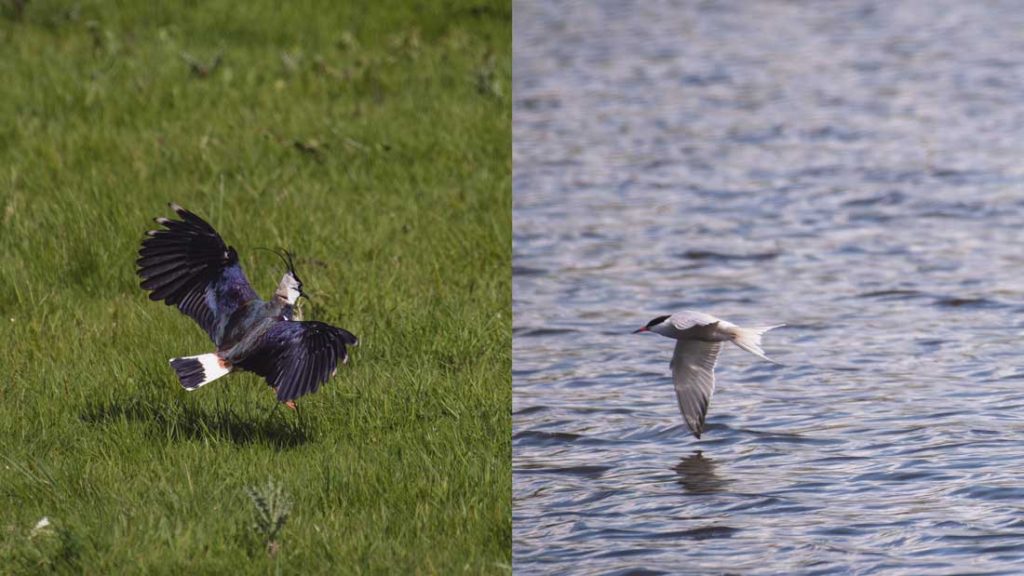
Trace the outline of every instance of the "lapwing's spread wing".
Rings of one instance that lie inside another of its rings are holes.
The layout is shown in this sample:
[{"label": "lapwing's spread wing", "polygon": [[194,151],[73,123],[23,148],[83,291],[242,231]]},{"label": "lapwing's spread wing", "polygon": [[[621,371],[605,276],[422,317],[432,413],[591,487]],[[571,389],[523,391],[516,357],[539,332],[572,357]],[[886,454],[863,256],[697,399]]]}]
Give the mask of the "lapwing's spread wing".
[{"label": "lapwing's spread wing", "polygon": [[358,339],[348,331],[315,321],[281,321],[273,326],[260,340],[255,350],[245,359],[235,365],[264,377],[276,391],[278,401],[283,402],[294,400],[304,395],[315,391],[332,376],[339,362],[347,362],[347,346],[358,345]]},{"label": "lapwing's spread wing", "polygon": [[677,340],[671,364],[675,389],[680,409],[687,425],[697,438],[701,436],[709,403],[714,392],[715,384],[714,370],[719,352],[722,346],[721,342],[706,342],[695,340]]},{"label": "lapwing's spread wing", "polygon": [[241,268],[237,254],[206,221],[175,204],[169,205],[182,220],[155,219],[164,229],[147,232],[147,237],[140,248],[137,263],[142,288],[151,292],[148,298],[174,306],[195,320],[208,334],[215,344],[219,345],[225,327],[233,312],[245,303],[258,298]]}]

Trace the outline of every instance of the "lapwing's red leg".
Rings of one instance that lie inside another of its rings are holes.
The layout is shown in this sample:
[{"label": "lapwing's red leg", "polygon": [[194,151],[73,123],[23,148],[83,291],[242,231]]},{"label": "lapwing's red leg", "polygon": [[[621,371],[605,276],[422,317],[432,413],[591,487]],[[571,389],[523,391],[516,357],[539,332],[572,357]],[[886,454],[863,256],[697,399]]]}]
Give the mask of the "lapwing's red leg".
[{"label": "lapwing's red leg", "polygon": [[[296,405],[294,401],[293,400],[290,400],[283,402],[283,404],[293,411],[296,410]],[[274,387],[273,390],[276,395],[277,389],[277,387]]]}]

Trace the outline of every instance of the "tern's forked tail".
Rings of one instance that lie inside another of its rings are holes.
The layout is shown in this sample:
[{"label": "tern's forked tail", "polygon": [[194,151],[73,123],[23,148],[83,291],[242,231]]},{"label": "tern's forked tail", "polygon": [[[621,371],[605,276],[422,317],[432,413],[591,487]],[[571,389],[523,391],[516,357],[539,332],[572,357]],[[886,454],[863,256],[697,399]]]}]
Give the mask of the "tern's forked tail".
[{"label": "tern's forked tail", "polygon": [[767,332],[776,328],[786,326],[784,324],[770,326],[747,328],[736,327],[733,329],[732,340],[739,347],[765,360],[774,364],[781,365],[781,364],[766,356],[761,346],[762,335]]}]

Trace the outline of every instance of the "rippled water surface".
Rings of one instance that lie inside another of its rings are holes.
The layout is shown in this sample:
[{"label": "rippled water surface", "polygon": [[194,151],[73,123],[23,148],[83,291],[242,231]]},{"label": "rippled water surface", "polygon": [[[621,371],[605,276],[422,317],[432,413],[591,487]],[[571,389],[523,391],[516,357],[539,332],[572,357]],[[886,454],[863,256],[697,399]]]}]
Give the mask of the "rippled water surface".
[{"label": "rippled water surface", "polygon": [[[520,2],[515,5],[514,214],[514,557],[516,573],[643,573],[1024,572],[1024,5],[1012,1],[777,2]],[[765,350],[786,366],[776,368],[730,345],[720,356],[717,388],[702,441],[689,436],[678,413],[668,367],[673,341],[629,332],[657,315],[689,308],[704,310],[740,324],[789,323],[765,338]]]}]

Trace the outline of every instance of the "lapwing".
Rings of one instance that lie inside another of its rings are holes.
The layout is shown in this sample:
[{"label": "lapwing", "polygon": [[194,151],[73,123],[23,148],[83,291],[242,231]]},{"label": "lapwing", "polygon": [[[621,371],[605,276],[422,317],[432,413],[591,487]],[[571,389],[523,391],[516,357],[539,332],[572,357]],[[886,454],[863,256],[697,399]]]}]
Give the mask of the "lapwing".
[{"label": "lapwing", "polygon": [[149,299],[174,306],[197,322],[209,336],[216,348],[214,352],[170,359],[170,364],[185,390],[193,391],[234,371],[250,371],[262,376],[276,393],[276,399],[294,410],[296,398],[316,391],[336,373],[338,363],[348,361],[347,346],[357,346],[359,340],[347,330],[316,321],[300,321],[296,316],[296,301],[304,295],[289,252],[280,255],[288,268],[271,299],[264,301],[255,292],[242,269],[235,249],[227,245],[214,228],[197,215],[171,202],[170,207],[181,220],[159,217],[154,220],[164,228],[147,231],[136,262],[142,288],[150,292]]}]

